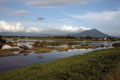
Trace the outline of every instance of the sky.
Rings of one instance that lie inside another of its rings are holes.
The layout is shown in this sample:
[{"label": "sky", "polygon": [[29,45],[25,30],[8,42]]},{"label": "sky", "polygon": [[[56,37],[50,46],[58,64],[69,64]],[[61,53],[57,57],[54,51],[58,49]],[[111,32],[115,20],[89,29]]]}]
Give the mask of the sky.
[{"label": "sky", "polygon": [[114,36],[120,36],[120,0],[0,0],[0,32],[25,32],[29,33],[33,32],[35,33],[54,34],[61,34],[74,33],[78,33],[87,30],[94,29],[94,28],[99,30],[107,34]]}]

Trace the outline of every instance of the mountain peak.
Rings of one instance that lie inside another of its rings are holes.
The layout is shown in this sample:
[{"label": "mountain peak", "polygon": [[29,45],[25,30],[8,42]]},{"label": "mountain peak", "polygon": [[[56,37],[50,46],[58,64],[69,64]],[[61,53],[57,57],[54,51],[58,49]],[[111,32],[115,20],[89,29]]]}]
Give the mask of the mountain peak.
[{"label": "mountain peak", "polygon": [[94,28],[86,31],[100,31]]},{"label": "mountain peak", "polygon": [[109,35],[105,34],[100,31],[96,29],[90,29],[92,30],[88,30],[72,35],[75,37],[88,37],[86,36],[95,37],[99,37],[104,38],[105,37],[109,37]]}]

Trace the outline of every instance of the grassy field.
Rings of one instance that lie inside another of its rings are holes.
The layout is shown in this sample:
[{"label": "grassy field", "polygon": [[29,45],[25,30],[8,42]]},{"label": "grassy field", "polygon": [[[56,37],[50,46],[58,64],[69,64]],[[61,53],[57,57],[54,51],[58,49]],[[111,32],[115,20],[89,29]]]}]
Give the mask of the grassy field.
[{"label": "grassy field", "polygon": [[71,39],[73,38],[60,38],[48,37],[30,37],[28,38],[22,38],[22,39],[35,40],[58,40],[56,41],[60,40],[59,41],[63,40],[74,41],[85,41],[83,40],[90,41],[120,41],[120,39],[110,39],[106,40],[102,39],[92,39],[80,38],[82,39],[76,38]]},{"label": "grassy field", "polygon": [[83,39],[66,39],[62,38],[64,39],[60,38],[45,38],[47,37],[43,38],[32,37],[30,38],[22,38],[22,39],[35,40],[54,40],[58,41],[59,39],[59,41],[63,40],[74,41],[81,41]]},{"label": "grassy field", "polygon": [[119,74],[120,72],[120,67],[119,69],[120,63],[120,48],[116,48],[112,49],[102,50],[95,51],[80,55],[73,56],[71,57],[58,60],[48,63],[34,65],[23,68],[12,70],[0,73],[0,80],[120,80]]}]

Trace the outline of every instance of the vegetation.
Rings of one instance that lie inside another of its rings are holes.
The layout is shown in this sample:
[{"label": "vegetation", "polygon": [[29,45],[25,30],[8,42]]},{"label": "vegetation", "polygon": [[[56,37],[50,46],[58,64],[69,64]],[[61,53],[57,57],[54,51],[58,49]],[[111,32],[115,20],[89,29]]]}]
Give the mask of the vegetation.
[{"label": "vegetation", "polygon": [[19,47],[24,50],[26,50],[30,49],[26,46],[24,45]]},{"label": "vegetation", "polygon": [[[58,40],[56,41],[60,40],[59,41],[63,40],[74,41],[84,41],[82,40],[91,41],[116,41],[120,40],[120,39],[116,39],[109,37],[105,38],[107,39],[101,38],[94,38],[89,36],[77,38],[70,36],[56,36],[54,37],[28,37],[27,39],[38,40]],[[22,39],[26,39],[27,38],[24,38]]]},{"label": "vegetation", "polygon": [[90,46],[76,46],[73,48],[78,49],[84,49],[95,48],[99,48],[96,46],[92,46],[88,45]]},{"label": "vegetation", "polygon": [[61,51],[68,51],[69,49],[70,48],[60,47],[55,47],[54,50]]},{"label": "vegetation", "polygon": [[43,48],[32,48],[31,50],[35,51],[35,53],[45,53],[50,52],[54,49],[46,47],[45,47]]},{"label": "vegetation", "polygon": [[37,41],[32,45],[35,47],[40,47],[44,48],[42,47],[52,46],[56,46],[65,45],[65,44],[70,46],[75,45],[81,44],[79,43],[81,42],[77,42],[65,40],[60,40],[62,41],[54,41],[50,42],[44,41]]},{"label": "vegetation", "polygon": [[0,50],[0,57],[13,56],[17,56],[19,54],[14,54],[14,52],[19,51],[21,50],[17,49],[3,49],[5,50],[1,49]]},{"label": "vegetation", "polygon": [[46,47],[47,46],[47,42],[45,41],[39,42],[41,41],[37,41],[32,45],[35,47]]},{"label": "vegetation", "polygon": [[120,47],[120,43],[115,43],[111,46],[116,47]]},{"label": "vegetation", "polygon": [[[87,54],[78,55],[63,59],[54,61],[49,63],[40,64],[34,65],[19,69],[12,70],[0,73],[0,79],[3,80],[37,80],[120,80],[119,74],[118,74],[120,70],[119,66],[120,58],[120,48],[113,48],[115,49],[101,50],[100,50],[92,52],[86,53]],[[113,74],[116,73],[117,75]]]},{"label": "vegetation", "polygon": [[0,50],[2,47],[6,42],[4,39],[2,39],[1,35],[0,38]]},{"label": "vegetation", "polygon": [[76,42],[70,41],[70,43],[69,41],[67,45],[69,45],[69,46],[81,44],[80,42]]},{"label": "vegetation", "polygon": [[61,44],[61,42],[59,41],[55,41],[53,42],[49,42],[48,45],[51,46],[60,46]]},{"label": "vegetation", "polygon": [[43,48],[32,48],[30,49],[36,52],[34,53],[45,53],[53,51],[51,50],[64,51],[68,51],[69,49],[68,48],[60,47],[45,47]]},{"label": "vegetation", "polygon": [[70,49],[85,49],[94,48],[92,49],[97,48],[99,47],[95,46],[91,46],[93,45],[89,46],[77,46],[71,47],[73,46],[63,47],[34,47],[30,49],[33,51],[35,51],[35,53],[42,53],[51,52],[52,50],[63,51],[68,51]]},{"label": "vegetation", "polygon": [[14,43],[10,41],[8,41],[7,44],[9,45],[13,45]]}]

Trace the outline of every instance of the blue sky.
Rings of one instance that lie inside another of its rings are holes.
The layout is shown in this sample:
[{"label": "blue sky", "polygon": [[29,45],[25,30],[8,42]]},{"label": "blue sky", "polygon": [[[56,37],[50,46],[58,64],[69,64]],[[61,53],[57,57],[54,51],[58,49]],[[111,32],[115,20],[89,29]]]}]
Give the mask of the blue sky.
[{"label": "blue sky", "polygon": [[24,31],[27,32],[32,32],[45,33],[56,34],[77,33],[85,30],[89,30],[90,29],[95,28],[105,33],[116,36],[120,36],[120,12],[120,0],[0,0],[0,32],[7,32],[5,31],[14,32]]}]

